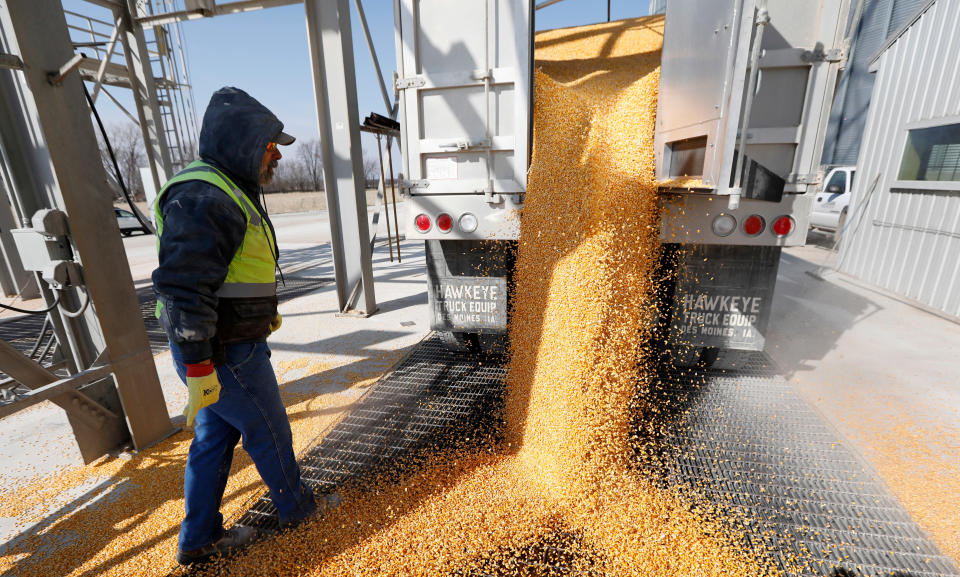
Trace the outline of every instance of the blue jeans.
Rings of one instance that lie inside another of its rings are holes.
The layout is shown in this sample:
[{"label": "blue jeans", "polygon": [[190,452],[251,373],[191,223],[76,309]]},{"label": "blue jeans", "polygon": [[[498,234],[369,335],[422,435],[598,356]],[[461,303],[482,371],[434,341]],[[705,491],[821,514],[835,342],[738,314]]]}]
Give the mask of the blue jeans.
[{"label": "blue jeans", "polygon": [[[198,549],[219,539],[223,533],[223,517],[219,510],[231,466],[234,449],[240,440],[267,486],[281,522],[295,522],[312,514],[316,507],[312,490],[301,481],[300,470],[293,451],[290,425],[270,360],[270,351],[266,341],[226,345],[226,362],[216,368],[221,385],[220,401],[199,411],[194,422],[194,438],[190,446],[185,472],[184,487],[186,513],[179,535],[179,549],[186,551]],[[177,346],[171,342],[171,351],[179,377],[186,383],[186,369]]]}]

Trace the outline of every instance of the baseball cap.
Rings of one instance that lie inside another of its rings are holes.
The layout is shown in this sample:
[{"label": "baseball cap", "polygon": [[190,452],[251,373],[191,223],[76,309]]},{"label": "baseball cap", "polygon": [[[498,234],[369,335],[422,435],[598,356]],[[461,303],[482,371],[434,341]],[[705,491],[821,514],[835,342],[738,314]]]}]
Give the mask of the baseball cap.
[{"label": "baseball cap", "polygon": [[272,140],[279,145],[290,145],[294,143],[296,139],[292,136],[282,131]]}]

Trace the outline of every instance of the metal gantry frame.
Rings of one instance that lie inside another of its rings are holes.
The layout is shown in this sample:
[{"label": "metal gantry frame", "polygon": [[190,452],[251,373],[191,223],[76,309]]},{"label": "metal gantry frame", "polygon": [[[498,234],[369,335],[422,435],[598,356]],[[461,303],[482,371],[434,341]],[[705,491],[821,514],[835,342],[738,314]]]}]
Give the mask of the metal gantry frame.
[{"label": "metal gantry frame", "polygon": [[[77,51],[78,69],[84,79],[94,84],[91,95],[94,104],[102,91],[141,130],[153,183],[152,189],[157,190],[175,172],[193,160],[198,134],[194,103],[182,28],[179,22],[143,25],[142,20],[158,12],[174,10],[181,0],[151,0],[141,1],[86,0],[90,4],[108,9],[111,14],[110,21],[66,9],[67,25]],[[106,85],[132,89],[136,110],[131,112],[107,89]]]},{"label": "metal gantry frame", "polygon": [[[133,284],[106,185],[108,177],[101,162],[81,82],[93,82],[92,102],[105,93],[142,131],[155,189],[191,159],[198,136],[180,25],[181,21],[299,3],[295,0],[246,0],[217,5],[214,0],[185,0],[178,11],[177,0],[86,0],[111,11],[111,21],[65,11],[58,0],[0,4],[0,169],[18,225],[30,228],[32,214],[41,209],[60,209],[69,220],[70,243],[84,274],[81,284],[53,289],[37,273],[31,274],[51,311],[47,320],[64,349],[63,359],[52,367],[44,367],[7,344],[0,342],[0,370],[29,391],[13,404],[0,405],[0,417],[43,400],[51,400],[66,410],[85,461],[90,461],[129,442],[138,450],[174,432],[163,398]],[[305,10],[321,142],[340,313],[370,315],[377,310],[372,273],[372,244],[367,215],[349,0],[305,0]],[[396,104],[391,102],[360,0],[354,0],[390,118],[396,118]],[[125,110],[107,86],[132,88],[136,111]]]},{"label": "metal gantry frame", "polygon": [[47,397],[66,409],[84,460],[89,462],[130,442],[136,450],[146,447],[175,432],[165,404],[126,256],[112,208],[112,194],[107,194],[106,178],[79,75],[63,71],[77,61],[60,0],[0,3],[0,52],[17,56],[24,63],[21,69],[4,70],[0,76],[0,100],[4,122],[0,134],[5,165],[10,174],[10,196],[16,199],[21,223],[43,208],[64,211],[69,219],[69,246],[82,267],[82,280],[54,291],[39,281],[48,306],[56,307],[49,316],[70,349],[64,368],[69,374],[64,379],[7,345],[0,348],[0,369],[31,391],[13,405],[4,405],[5,413]]}]

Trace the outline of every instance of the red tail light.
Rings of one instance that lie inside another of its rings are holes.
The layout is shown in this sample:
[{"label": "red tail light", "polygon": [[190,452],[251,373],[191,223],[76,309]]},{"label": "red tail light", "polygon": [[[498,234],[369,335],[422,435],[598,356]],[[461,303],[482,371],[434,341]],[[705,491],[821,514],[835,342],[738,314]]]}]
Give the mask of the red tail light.
[{"label": "red tail light", "polygon": [[453,223],[452,219],[450,215],[444,213],[438,216],[436,222],[438,227],[441,232],[448,232],[451,230]]},{"label": "red tail light", "polygon": [[429,217],[424,214],[419,214],[415,219],[415,226],[421,233],[425,233],[429,231],[431,227],[431,221]]},{"label": "red tail light", "polygon": [[760,215],[751,215],[743,222],[743,232],[749,236],[757,236],[765,229],[765,221]]},{"label": "red tail light", "polygon": [[783,237],[789,235],[792,231],[794,227],[794,223],[793,218],[787,215],[784,215],[777,218],[774,222],[772,228],[775,235],[779,237]]}]

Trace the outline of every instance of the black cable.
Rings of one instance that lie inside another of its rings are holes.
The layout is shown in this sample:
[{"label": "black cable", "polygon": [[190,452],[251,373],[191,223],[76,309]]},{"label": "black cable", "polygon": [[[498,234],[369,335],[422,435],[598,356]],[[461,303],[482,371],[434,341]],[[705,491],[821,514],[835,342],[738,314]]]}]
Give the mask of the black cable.
[{"label": "black cable", "polygon": [[57,293],[54,303],[48,308],[40,310],[34,310],[20,309],[20,308],[0,303],[0,308],[26,314],[38,315],[41,314],[46,314],[54,310],[60,303],[60,295]]},{"label": "black cable", "polygon": [[144,220],[140,212],[135,206],[123,179],[121,172],[112,147],[99,114],[91,97],[86,87],[85,82],[81,82],[88,103],[92,111],[104,141],[115,171],[116,177],[122,192],[132,212],[144,229],[156,235],[156,231],[152,224]]},{"label": "black cable", "polygon": [[[274,245],[271,249],[274,253],[274,257],[276,269],[280,276],[281,283],[285,288],[285,280],[282,269],[279,264],[279,251],[276,238],[275,228],[269,216],[266,200],[265,193],[262,186],[260,186],[259,195],[263,210],[264,218],[273,237],[274,241]],[[267,239],[269,244],[269,236]]]}]

